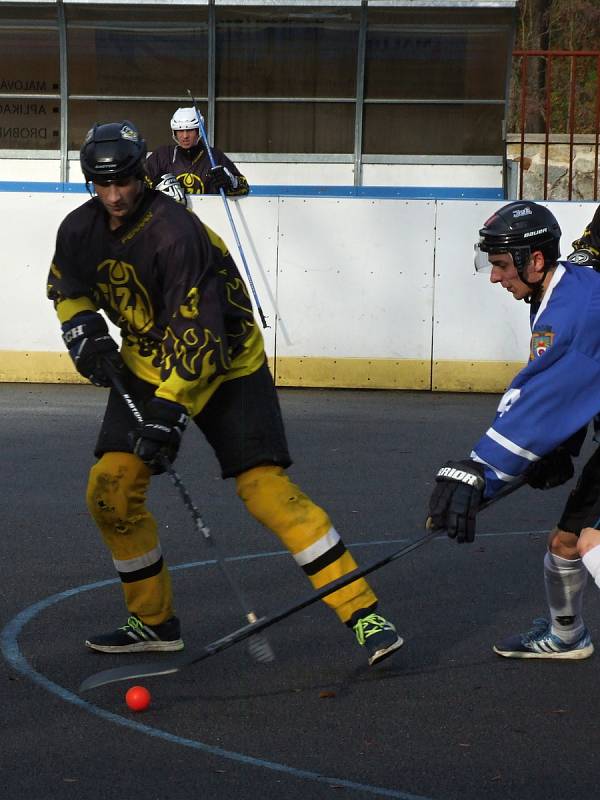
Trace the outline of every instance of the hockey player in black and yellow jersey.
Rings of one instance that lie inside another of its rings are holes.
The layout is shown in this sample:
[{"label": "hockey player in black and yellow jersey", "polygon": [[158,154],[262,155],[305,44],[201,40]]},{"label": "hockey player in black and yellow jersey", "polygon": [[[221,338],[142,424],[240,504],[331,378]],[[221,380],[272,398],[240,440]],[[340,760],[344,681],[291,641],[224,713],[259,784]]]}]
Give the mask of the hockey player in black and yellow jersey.
[{"label": "hockey player in black and yellow jersey", "polygon": [[[173,461],[190,417],[203,433],[219,459],[223,478],[235,478],[237,492],[251,514],[279,537],[317,589],[357,567],[326,513],[289,480],[285,470],[291,463],[276,393],[265,357],[262,335],[254,319],[247,289],[223,241],[186,208],[145,185],[145,145],[134,125],[125,121],[93,126],[80,152],[85,181],[93,181],[97,195],[67,216],[59,228],[47,289],[62,325],[63,338],[78,371],[97,385],[110,386],[110,370],[118,369],[130,395],[144,410],[144,423],[133,430],[129,409],[114,388],[110,393],[95,452],[98,459],[89,474],[87,505],[105,540],[122,583],[130,619],[121,629],[88,638],[86,645],[100,652],[165,651],[182,649],[179,619],[174,614],[171,586],[154,519],[145,505],[150,476],[164,470],[164,457]],[[325,598],[342,622],[353,628],[359,643],[366,646],[370,665],[379,662],[403,644],[393,625],[375,611],[378,601],[366,581],[361,578]],[[122,339],[120,350],[110,334],[102,312],[120,328]]]},{"label": "hockey player in black and yellow jersey", "polygon": [[200,123],[198,119],[198,113],[194,107],[178,108],[170,122],[174,145],[161,145],[147,157],[146,169],[153,186],[157,189],[166,176],[175,176],[184,192],[188,194],[219,194],[222,187],[228,197],[237,197],[247,195],[249,191],[248,182],[235,165],[222,151],[215,147],[211,148],[215,164],[213,168],[209,155],[200,135]]}]

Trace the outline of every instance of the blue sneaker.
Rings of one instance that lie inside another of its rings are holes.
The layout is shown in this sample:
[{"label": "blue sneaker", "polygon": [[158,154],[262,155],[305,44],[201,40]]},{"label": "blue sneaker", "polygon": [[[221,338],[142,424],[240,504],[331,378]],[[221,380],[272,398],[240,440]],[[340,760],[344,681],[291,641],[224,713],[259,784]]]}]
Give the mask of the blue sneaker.
[{"label": "blue sneaker", "polygon": [[570,644],[563,642],[559,637],[552,633],[550,623],[544,617],[533,620],[533,628],[526,633],[510,637],[493,647],[494,652],[501,656],[512,658],[532,658],[566,660],[578,660],[588,658],[593,654],[594,649],[589,632],[586,627],[578,640]]}]

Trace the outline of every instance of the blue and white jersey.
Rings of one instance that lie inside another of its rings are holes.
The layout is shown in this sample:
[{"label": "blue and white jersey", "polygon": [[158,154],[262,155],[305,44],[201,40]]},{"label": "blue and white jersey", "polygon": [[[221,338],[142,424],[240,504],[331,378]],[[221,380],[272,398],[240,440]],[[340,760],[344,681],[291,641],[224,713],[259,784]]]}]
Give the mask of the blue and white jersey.
[{"label": "blue and white jersey", "polygon": [[531,464],[550,452],[589,422],[600,410],[600,273],[560,261],[533,319],[529,363],[516,376],[502,398],[492,425],[474,447],[470,457],[485,465],[486,486],[484,496],[488,499],[524,472]]}]

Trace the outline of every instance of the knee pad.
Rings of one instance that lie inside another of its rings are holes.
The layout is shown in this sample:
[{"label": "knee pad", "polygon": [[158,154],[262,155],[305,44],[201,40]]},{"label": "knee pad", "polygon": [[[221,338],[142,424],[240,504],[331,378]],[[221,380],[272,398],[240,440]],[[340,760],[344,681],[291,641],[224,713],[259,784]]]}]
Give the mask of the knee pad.
[{"label": "knee pad", "polygon": [[253,468],[236,477],[236,486],[238,495],[254,518],[276,533],[283,534],[295,528],[303,528],[311,531],[314,536],[320,531],[326,531],[331,527],[331,523],[325,511],[318,506],[293,483],[281,467],[271,465]]},{"label": "knee pad", "polygon": [[87,506],[92,516],[101,528],[105,526],[113,527],[123,533],[145,513],[145,496],[152,472],[136,455],[122,452],[110,452],[104,454],[90,470],[86,495]]}]

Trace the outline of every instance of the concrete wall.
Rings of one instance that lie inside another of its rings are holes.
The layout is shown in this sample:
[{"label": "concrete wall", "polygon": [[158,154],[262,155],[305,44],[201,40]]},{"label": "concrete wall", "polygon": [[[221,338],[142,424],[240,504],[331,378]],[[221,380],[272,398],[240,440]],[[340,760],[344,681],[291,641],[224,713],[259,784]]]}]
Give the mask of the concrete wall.
[{"label": "concrete wall", "polygon": [[[303,197],[249,197],[229,203],[261,304],[271,326],[265,331],[266,346],[278,385],[450,390],[455,391],[501,391],[528,355],[528,309],[482,275],[473,273],[473,245],[483,221],[503,202],[460,200],[416,200]],[[63,346],[51,303],[45,299],[45,283],[59,221],[86,198],[80,194],[0,192],[0,217],[3,222],[3,262],[0,274],[0,381],[56,382],[78,380]],[[548,203],[563,227],[563,255],[568,255],[570,241],[578,236],[596,208],[594,203]],[[220,197],[195,197],[193,209],[223,237],[242,266]]]}]

